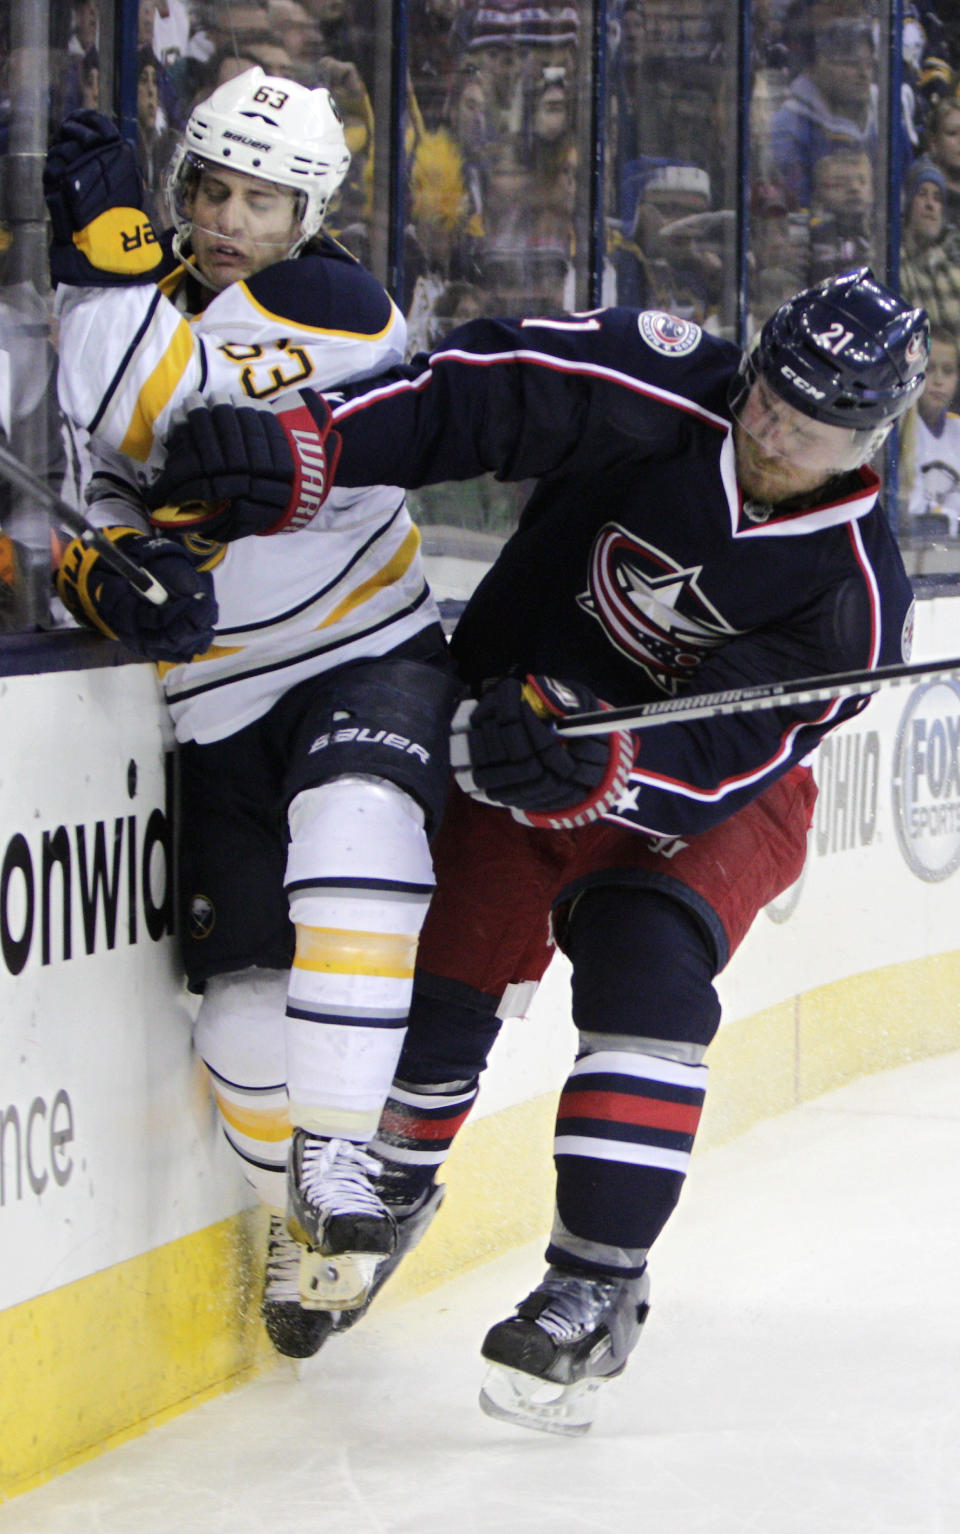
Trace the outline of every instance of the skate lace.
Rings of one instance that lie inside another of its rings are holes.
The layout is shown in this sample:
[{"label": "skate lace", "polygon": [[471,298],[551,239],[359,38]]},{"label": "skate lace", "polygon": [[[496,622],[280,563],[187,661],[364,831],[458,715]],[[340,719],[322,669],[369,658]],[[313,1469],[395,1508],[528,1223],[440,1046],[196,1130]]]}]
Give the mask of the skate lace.
[{"label": "skate lace", "polygon": [[327,1211],[328,1215],[354,1214],[384,1215],[383,1203],[369,1183],[381,1170],[381,1162],[363,1147],[344,1140],[325,1140],[309,1137],[303,1149],[300,1185],[303,1192]]},{"label": "skate lace", "polygon": [[270,1232],[265,1270],[265,1297],[272,1301],[299,1300],[298,1272],[303,1248],[287,1234],[282,1220],[271,1215]]},{"label": "skate lace", "polygon": [[561,1343],[590,1334],[608,1312],[620,1288],[618,1280],[604,1280],[572,1275],[547,1279],[534,1293],[548,1293],[551,1297],[550,1302],[536,1318],[536,1323],[556,1341]]}]

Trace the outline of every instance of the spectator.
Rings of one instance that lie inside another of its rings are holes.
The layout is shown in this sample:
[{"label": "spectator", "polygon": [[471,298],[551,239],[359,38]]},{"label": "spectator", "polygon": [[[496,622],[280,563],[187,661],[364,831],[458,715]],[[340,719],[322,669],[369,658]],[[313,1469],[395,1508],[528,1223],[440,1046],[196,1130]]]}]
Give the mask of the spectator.
[{"label": "spectator", "polygon": [[955,410],[960,365],[957,337],[949,331],[933,331],[925,386],[916,405],[905,418],[901,433],[900,472],[900,504],[906,504],[907,520],[903,530],[908,534],[957,536],[960,519],[960,417]]},{"label": "spectator", "polygon": [[870,156],[862,149],[840,148],[822,156],[814,165],[812,199],[809,224],[809,283],[815,283],[830,275],[872,263],[874,256],[873,210],[874,206],[874,176]]},{"label": "spectator", "polygon": [[155,63],[157,100],[156,115],[156,129],[162,133],[168,129],[181,127],[185,119],[184,115],[188,105],[166,67],[160,63],[154,44],[155,26],[158,0],[140,0],[138,15],[138,83],[141,65],[140,60],[144,53],[152,54]]},{"label": "spectator", "polygon": [[461,24],[468,59],[481,71],[487,86],[488,106],[494,131],[499,135],[520,133],[523,123],[525,81],[544,68],[563,68],[571,80],[576,71],[579,19],[576,7],[568,0],[542,0],[532,5],[521,0],[482,0],[464,11]]},{"label": "spectator", "polygon": [[98,109],[99,103],[99,51],[96,45],[91,45],[84,54],[68,53],[64,56],[60,76],[53,99],[53,112],[58,119],[70,112],[80,108]]},{"label": "spectator", "polygon": [[286,46],[271,31],[246,33],[243,43],[243,59],[251,59],[271,75],[289,79],[297,78],[294,60]]},{"label": "spectator", "polygon": [[774,172],[787,191],[793,207],[809,207],[812,199],[814,167],[823,155],[840,148],[864,149],[875,164],[878,136],[876,86],[876,62],[872,28],[866,23],[843,19],[815,26],[812,37],[812,59],[809,67],[793,80],[787,100],[771,121],[771,153]]},{"label": "spectator", "polygon": [[[692,307],[705,308],[706,292],[702,288],[695,300],[690,270],[684,270],[681,280],[670,259],[679,260],[681,252],[678,246],[669,251],[662,238],[664,228],[690,216],[707,212],[711,203],[710,175],[698,165],[669,161],[651,161],[638,168],[637,178],[640,194],[631,231],[614,257],[618,303],[673,311],[681,307],[688,313]],[[681,296],[681,287],[686,295],[685,301]]]},{"label": "spectator", "polygon": [[[573,278],[572,261],[576,248],[575,216],[578,187],[579,152],[572,133],[549,145],[549,152],[537,153],[532,164],[530,189],[531,247],[556,252],[569,262],[571,283]],[[571,287],[565,307],[574,308],[574,295]]]},{"label": "spectator", "polygon": [[176,141],[176,135],[163,125],[159,109],[158,78],[161,66],[151,49],[140,49],[137,56],[137,162],[143,178],[145,199],[144,208],[152,222],[163,228],[171,222],[171,213],[166,200],[165,179]]},{"label": "spectator", "polygon": [[[801,285],[809,265],[809,222],[800,215],[791,213],[783,190],[777,182],[757,181],[751,187],[748,255],[752,276],[758,277],[773,267],[788,272],[795,279],[783,294],[784,300]],[[775,304],[761,311],[765,315],[779,305]]]},{"label": "spectator", "polygon": [[470,44],[467,59],[483,82],[491,128],[495,136],[502,138],[518,133],[521,120],[520,89],[523,60],[520,51],[502,37],[488,38],[481,33]]},{"label": "spectator", "polygon": [[923,156],[916,161],[907,179],[903,223],[900,278],[901,293],[912,305],[926,307],[934,330],[960,334],[960,231],[946,221],[947,182],[942,170],[931,158]]},{"label": "spectator", "polygon": [[91,47],[99,46],[99,8],[97,0],[74,0],[71,9],[71,27],[67,42],[67,52],[82,55]]},{"label": "spectator", "polygon": [[80,94],[79,107],[84,108],[97,109],[99,104],[100,69],[99,62],[99,50],[92,45],[83,56],[80,69]]},{"label": "spectator", "polygon": [[575,128],[575,117],[568,76],[561,66],[544,66],[526,88],[521,136],[533,173],[549,175],[555,172],[558,156],[562,156]]},{"label": "spectator", "polygon": [[152,0],[154,12],[151,43],[153,51],[161,65],[169,70],[189,53],[192,26],[190,10],[184,0]]},{"label": "spectator", "polygon": [[[360,74],[367,93],[373,90],[373,23],[357,0],[308,0],[310,12],[319,27],[322,56],[333,58],[344,64],[352,64]],[[327,80],[323,81],[332,89],[336,88]]]},{"label": "spectator", "polygon": [[324,49],[319,24],[303,0],[268,0],[267,11],[270,28],[275,38],[286,50],[292,62],[294,78],[311,88],[319,82],[320,62]]},{"label": "spectator", "polygon": [[487,313],[487,301],[483,290],[475,284],[467,281],[453,281],[446,285],[434,304],[433,319],[435,334],[430,341],[430,347],[435,346],[444,335],[457,326]]},{"label": "spectator", "polygon": [[331,202],[329,217],[331,229],[338,232],[348,226],[359,226],[363,230],[362,247],[350,243],[349,248],[362,260],[369,259],[369,224],[372,217],[372,166],[374,147],[374,118],[372,104],[360,71],[353,63],[323,56],[320,61],[320,83],[332,92],[343,122],[345,139],[351,155],[351,163],[339,191]]},{"label": "spectator", "polygon": [[460,60],[460,52],[453,28],[458,9],[457,0],[411,0],[409,8],[409,71],[411,83],[426,129],[433,131],[445,124],[447,117],[447,106]]},{"label": "spectator", "polygon": [[621,189],[631,167],[638,163],[645,147],[653,143],[652,94],[647,91],[643,75],[647,31],[644,0],[625,0],[618,21],[611,47],[610,121],[608,125],[608,155],[611,161],[612,195],[616,200],[614,210],[624,232],[628,229],[635,211],[636,197],[635,192],[625,208]]},{"label": "spectator", "polygon": [[484,176],[484,200],[482,249],[485,255],[493,251],[507,252],[525,248],[529,240],[529,209],[527,198],[530,181],[530,168],[518,137],[514,135],[495,139],[487,146],[483,156]]},{"label": "spectator", "polygon": [[734,74],[736,8],[719,0],[687,0],[683,5],[651,4],[646,0],[646,29],[639,83],[642,98],[643,126],[639,149],[644,154],[700,163],[709,171],[715,192],[724,185],[726,152],[731,149],[732,113],[729,102]]},{"label": "spectator", "polygon": [[922,61],[915,89],[918,119],[922,129],[921,138],[925,139],[931,118],[940,101],[954,94],[957,83],[955,73],[946,59],[928,53]]},{"label": "spectator", "polygon": [[908,4],[904,9],[901,52],[902,70],[901,93],[902,125],[906,142],[905,147],[911,159],[919,152],[921,134],[926,108],[926,102],[920,90],[920,79],[927,48],[927,35],[920,17],[914,6]]},{"label": "spectator", "polygon": [[[42,463],[40,471],[51,491],[62,495],[66,461],[55,379],[56,357],[49,339],[49,317],[47,301],[30,282],[3,283],[7,273],[0,267],[0,406],[0,444],[37,467]],[[10,519],[11,510],[18,505],[15,493],[7,482],[0,480],[0,632],[35,626],[37,614],[31,611],[31,582],[23,576],[27,569],[37,570],[38,540],[29,533],[22,543],[23,524]],[[8,246],[6,241],[0,242],[0,253],[5,258]],[[39,547],[47,540],[46,528],[39,537]]]},{"label": "spectator", "polygon": [[465,63],[455,74],[444,108],[442,125],[451,136],[460,154],[463,179],[469,208],[467,233],[473,240],[481,236],[484,195],[483,158],[491,138],[487,106],[487,90],[483,77],[475,66]]},{"label": "spectator", "polygon": [[205,99],[216,88],[243,73],[256,63],[255,59],[244,51],[236,52],[231,47],[214,53],[205,66],[205,76],[201,94],[198,99]]},{"label": "spectator", "polygon": [[942,172],[944,179],[945,216],[948,222],[960,226],[960,101],[954,95],[940,101],[932,114],[926,142],[926,151]]},{"label": "spectator", "polygon": [[261,34],[270,29],[266,0],[215,0],[214,4],[204,5],[205,24],[201,32],[193,38],[192,47],[197,55],[208,59],[218,52],[241,52],[248,34]]},{"label": "spectator", "polygon": [[435,302],[451,278],[460,275],[461,240],[465,230],[469,209],[459,152],[450,135],[440,131],[423,133],[417,146],[411,168],[410,185],[411,231],[414,241],[407,264],[408,276],[414,276],[412,294],[407,310],[407,353],[410,357],[429,346],[429,322]]},{"label": "spectator", "polygon": [[432,284],[421,309],[417,303],[419,289],[416,293],[408,320],[408,333],[413,333],[414,320],[419,343],[409,343],[407,350],[410,357],[437,346],[444,335],[454,326],[488,312],[487,296],[477,284],[460,279],[441,284]]}]

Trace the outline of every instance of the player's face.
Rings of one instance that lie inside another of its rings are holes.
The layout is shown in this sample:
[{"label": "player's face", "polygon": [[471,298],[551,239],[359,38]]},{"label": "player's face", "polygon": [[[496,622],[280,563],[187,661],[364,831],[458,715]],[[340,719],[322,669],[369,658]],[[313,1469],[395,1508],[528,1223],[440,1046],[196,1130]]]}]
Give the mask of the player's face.
[{"label": "player's face", "polygon": [[910,231],[929,242],[939,239],[944,223],[944,198],[940,187],[929,181],[924,181],[919,187],[911,203],[908,215]]},{"label": "player's face", "polygon": [[197,264],[205,279],[220,291],[235,281],[246,279],[285,256],[299,236],[299,218],[294,191],[220,166],[204,166],[191,196],[187,199],[187,210],[192,222],[191,241]]},{"label": "player's face", "polygon": [[834,475],[850,467],[855,455],[854,433],[847,429],[816,421],[790,406],[775,395],[763,378],[757,378],[736,415],[734,438],[738,482],[744,496],[749,499],[772,504],[814,491]]}]

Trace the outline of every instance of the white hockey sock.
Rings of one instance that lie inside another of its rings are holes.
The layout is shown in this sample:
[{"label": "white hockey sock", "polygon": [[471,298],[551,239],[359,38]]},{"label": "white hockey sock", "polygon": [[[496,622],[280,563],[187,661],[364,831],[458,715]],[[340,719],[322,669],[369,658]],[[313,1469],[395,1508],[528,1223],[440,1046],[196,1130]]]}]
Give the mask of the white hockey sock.
[{"label": "white hockey sock", "polygon": [[287,1077],[293,1123],[318,1134],[364,1142],[373,1136],[401,1051],[410,1004],[417,944],[433,887],[432,866],[421,811],[403,792],[378,780],[346,778],[297,796],[289,812],[292,838],[287,870],[287,888],[298,941],[290,975],[286,1012]]}]

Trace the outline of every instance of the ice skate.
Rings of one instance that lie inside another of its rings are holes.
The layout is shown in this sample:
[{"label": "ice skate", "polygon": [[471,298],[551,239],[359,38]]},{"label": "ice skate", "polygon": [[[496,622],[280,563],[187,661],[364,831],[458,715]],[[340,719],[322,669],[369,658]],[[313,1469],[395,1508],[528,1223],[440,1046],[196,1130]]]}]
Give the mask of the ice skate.
[{"label": "ice skate", "polygon": [[397,1241],[393,1252],[379,1264],[368,1295],[361,1306],[341,1313],[333,1327],[335,1334],[347,1330],[364,1316],[374,1299],[405,1257],[420,1241],[438,1210],[445,1194],[445,1186],[441,1184],[429,1189],[415,1206],[389,1206],[396,1221]]},{"label": "ice skate", "polygon": [[490,1328],[480,1351],[492,1365],[480,1394],[480,1407],[490,1416],[526,1427],[572,1436],[587,1432],[591,1425],[596,1405],[595,1394],[603,1382],[622,1373],[648,1313],[649,1280],[645,1272],[638,1278],[606,1278],[550,1267],[540,1285],[518,1306],[515,1315]]},{"label": "ice skate", "polygon": [[283,1218],[271,1215],[264,1290],[261,1305],[261,1315],[270,1340],[277,1352],[289,1358],[304,1359],[315,1355],[334,1328],[335,1317],[328,1312],[305,1309],[301,1303],[299,1289],[299,1270],[303,1248],[287,1234]]},{"label": "ice skate", "polygon": [[361,1307],[367,1299],[379,1264],[394,1251],[397,1239],[396,1222],[371,1185],[381,1163],[364,1148],[343,1140],[325,1139],[298,1128],[294,1131],[288,1166],[288,1201],[287,1230],[305,1249],[300,1260],[299,1289],[301,1303],[306,1310],[347,1311]]}]

